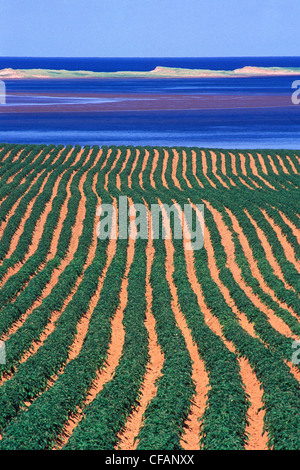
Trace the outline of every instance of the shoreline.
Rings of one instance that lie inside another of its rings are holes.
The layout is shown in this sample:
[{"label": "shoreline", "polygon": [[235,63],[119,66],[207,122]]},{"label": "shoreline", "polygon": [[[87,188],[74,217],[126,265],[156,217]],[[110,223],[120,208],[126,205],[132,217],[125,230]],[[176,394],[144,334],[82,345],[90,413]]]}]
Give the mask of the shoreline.
[{"label": "shoreline", "polygon": [[81,70],[75,71],[67,70],[63,69],[59,70],[51,69],[19,69],[7,68],[0,70],[0,79],[8,80],[19,79],[65,79],[114,78],[157,78],[161,79],[166,78],[221,78],[277,76],[295,76],[300,75],[300,67],[265,67],[247,66],[232,70],[189,69],[185,68],[178,68],[157,66],[151,71],[130,71],[108,72],[97,72]]}]

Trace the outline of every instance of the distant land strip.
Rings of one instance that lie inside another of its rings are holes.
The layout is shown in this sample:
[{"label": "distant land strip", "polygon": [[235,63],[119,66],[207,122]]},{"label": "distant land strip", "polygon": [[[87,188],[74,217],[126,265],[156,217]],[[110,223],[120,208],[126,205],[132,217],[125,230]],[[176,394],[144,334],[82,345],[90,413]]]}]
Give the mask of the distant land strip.
[{"label": "distant land strip", "polygon": [[296,75],[300,75],[300,68],[268,67],[261,67],[247,66],[233,70],[214,70],[179,68],[165,67],[157,66],[153,71],[130,71],[108,72],[80,71],[42,69],[19,69],[7,68],[0,70],[0,79],[48,79],[59,78],[63,79],[70,78],[199,78],[238,77],[261,76]]}]

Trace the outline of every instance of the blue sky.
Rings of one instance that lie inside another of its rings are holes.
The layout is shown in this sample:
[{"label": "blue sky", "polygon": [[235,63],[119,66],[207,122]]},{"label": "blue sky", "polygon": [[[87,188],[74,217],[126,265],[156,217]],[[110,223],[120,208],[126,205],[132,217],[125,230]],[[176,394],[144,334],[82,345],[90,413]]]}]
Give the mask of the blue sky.
[{"label": "blue sky", "polygon": [[287,56],[300,55],[300,0],[295,0],[0,0],[0,56],[125,57],[202,57],[235,56]]}]

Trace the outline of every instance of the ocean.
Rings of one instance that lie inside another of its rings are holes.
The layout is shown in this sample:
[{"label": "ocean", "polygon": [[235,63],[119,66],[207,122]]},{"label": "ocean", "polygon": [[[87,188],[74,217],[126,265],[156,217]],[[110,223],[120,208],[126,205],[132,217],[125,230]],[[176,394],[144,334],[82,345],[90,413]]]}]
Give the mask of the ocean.
[{"label": "ocean", "polygon": [[[0,141],[15,143],[40,143],[92,145],[127,145],[188,146],[224,148],[257,148],[300,149],[300,105],[292,104],[292,82],[300,80],[300,76],[260,76],[262,77],[206,78],[119,78],[61,79],[6,79],[6,104],[0,104]],[[60,70],[84,70],[100,72],[133,71],[149,71],[158,66],[193,69],[232,70],[246,66],[269,67],[300,67],[300,57],[272,58],[121,58],[23,58],[1,57],[0,68],[27,69],[36,68]]]}]

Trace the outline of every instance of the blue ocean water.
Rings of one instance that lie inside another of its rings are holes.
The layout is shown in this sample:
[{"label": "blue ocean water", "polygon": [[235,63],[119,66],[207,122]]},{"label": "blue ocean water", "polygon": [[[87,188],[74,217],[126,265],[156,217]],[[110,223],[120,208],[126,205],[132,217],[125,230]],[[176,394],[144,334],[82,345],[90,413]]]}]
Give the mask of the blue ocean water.
[{"label": "blue ocean water", "polygon": [[[300,105],[293,105],[291,100],[293,80],[299,80],[300,76],[271,76],[244,78],[142,79],[108,79],[6,80],[6,106],[0,104],[0,142],[108,145],[113,144],[219,147],[224,148],[277,148],[300,149]],[[104,71],[108,72],[132,70],[141,71],[152,70],[157,66],[161,66],[221,70],[231,70],[249,65],[264,67],[300,67],[300,57],[274,58],[139,58],[122,59],[74,58],[8,58],[0,58],[0,68],[37,68]],[[167,109],[159,105],[167,97],[169,104]],[[198,106],[202,98],[206,98],[205,105]],[[211,96],[217,97],[217,107]]]}]

